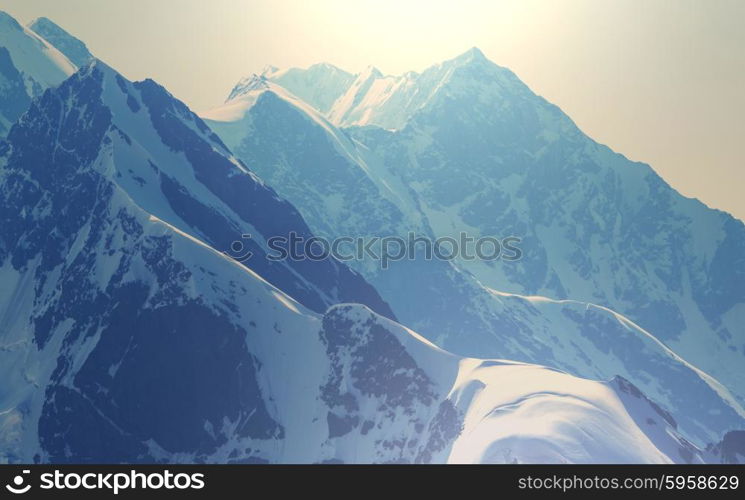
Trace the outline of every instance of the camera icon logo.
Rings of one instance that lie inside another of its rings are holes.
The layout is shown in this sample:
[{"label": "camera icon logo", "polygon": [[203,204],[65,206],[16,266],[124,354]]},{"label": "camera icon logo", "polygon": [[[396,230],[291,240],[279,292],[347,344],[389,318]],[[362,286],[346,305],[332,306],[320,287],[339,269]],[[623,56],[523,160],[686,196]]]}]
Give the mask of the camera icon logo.
[{"label": "camera icon logo", "polygon": [[30,470],[23,470],[21,475],[16,475],[13,479],[12,484],[6,485],[6,489],[10,492],[14,494],[25,494],[31,489],[31,485],[27,483],[24,487],[25,479],[24,475],[30,474]]}]

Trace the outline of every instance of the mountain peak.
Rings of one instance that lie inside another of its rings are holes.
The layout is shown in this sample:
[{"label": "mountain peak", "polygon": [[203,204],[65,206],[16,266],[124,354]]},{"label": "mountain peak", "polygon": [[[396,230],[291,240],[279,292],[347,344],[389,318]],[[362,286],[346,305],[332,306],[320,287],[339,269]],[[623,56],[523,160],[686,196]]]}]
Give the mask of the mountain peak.
[{"label": "mountain peak", "polygon": [[331,72],[336,72],[340,73],[349,74],[346,71],[330,63],[326,62],[317,63],[312,65],[307,69],[312,70],[321,70]]},{"label": "mountain peak", "polygon": [[328,112],[335,101],[346,92],[349,87],[355,80],[356,76],[332,64],[325,62],[320,62],[305,68],[299,68],[295,67],[276,71],[271,73],[262,73],[269,81],[283,88],[323,113]]},{"label": "mountain peak", "polygon": [[280,71],[281,70],[277,67],[272,65],[265,65],[260,74],[262,76],[270,77]]},{"label": "mountain peak", "polygon": [[486,59],[485,55],[483,53],[478,47],[475,46],[471,48],[465,53],[469,54],[474,57],[477,57]]},{"label": "mountain peak", "polygon": [[473,47],[468,50],[460,55],[451,60],[460,63],[483,62],[487,62],[489,61],[480,49],[476,47]]},{"label": "mountain peak", "polygon": [[226,101],[227,102],[241,95],[253,90],[269,89],[269,83],[263,71],[260,75],[255,73],[250,76],[242,78],[231,91]]},{"label": "mountain peak", "polygon": [[363,71],[358,74],[358,80],[367,80],[371,78],[375,79],[380,78],[384,76],[382,72],[375,66],[369,65]]},{"label": "mountain peak", "polygon": [[103,74],[106,78],[115,77],[123,78],[119,73],[107,64],[97,58],[93,58],[78,70],[78,74],[83,78],[93,75],[97,73]]},{"label": "mountain peak", "polygon": [[39,17],[27,25],[28,29],[34,32],[46,40],[61,52],[73,63],[77,66],[81,67],[88,63],[93,57],[85,44],[48,18],[44,17]]},{"label": "mountain peak", "polygon": [[14,65],[19,72],[23,74],[24,83],[29,96],[34,97],[42,93],[48,87],[57,85],[76,71],[77,67],[69,61],[69,59],[50,43],[33,31],[19,24],[17,20],[5,12],[0,11],[0,46],[5,47],[9,52]]},{"label": "mountain peak", "polygon": [[32,29],[34,27],[48,26],[62,29],[55,23],[48,18],[43,16],[36,18],[27,24],[27,28],[28,27]]}]

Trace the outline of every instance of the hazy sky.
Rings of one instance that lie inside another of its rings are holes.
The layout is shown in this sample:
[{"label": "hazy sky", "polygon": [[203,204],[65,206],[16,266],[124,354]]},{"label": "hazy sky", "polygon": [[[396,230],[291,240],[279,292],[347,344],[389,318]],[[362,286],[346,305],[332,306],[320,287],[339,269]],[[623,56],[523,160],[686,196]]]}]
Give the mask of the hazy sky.
[{"label": "hazy sky", "polygon": [[421,69],[477,46],[495,63],[509,67],[537,93],[561,107],[588,135],[633,159],[649,163],[672,185],[686,195],[745,218],[745,0],[545,0],[541,1],[451,0],[125,0],[0,0],[0,7],[25,23],[43,14],[85,41],[93,53],[132,79],[154,78],[199,112],[221,103],[237,80],[270,64],[280,67],[303,66],[325,61],[355,72],[371,64],[388,74]]}]

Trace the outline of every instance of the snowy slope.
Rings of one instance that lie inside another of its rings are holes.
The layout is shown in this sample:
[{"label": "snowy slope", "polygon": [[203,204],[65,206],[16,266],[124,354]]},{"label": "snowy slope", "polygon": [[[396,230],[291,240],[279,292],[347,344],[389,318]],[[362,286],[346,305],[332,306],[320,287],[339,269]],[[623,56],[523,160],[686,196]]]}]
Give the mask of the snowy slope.
[{"label": "snowy slope", "polygon": [[[603,305],[626,316],[729,387],[741,403],[745,402],[745,329],[741,328],[745,317],[745,227],[741,221],[678,194],[647,165],[632,162],[585,136],[563,112],[532,92],[512,72],[488,61],[476,48],[416,75],[385,78],[373,70],[361,75],[327,115],[333,123],[367,125],[345,129],[359,145],[366,165],[382,165],[371,170],[373,184],[399,185],[412,201],[400,209],[406,217],[426,220],[435,236],[457,237],[462,230],[470,235],[520,236],[524,253],[522,261],[512,264],[459,260],[456,265],[490,289],[528,296],[537,295]],[[359,199],[359,192],[336,196]],[[457,340],[445,345],[459,351]]]},{"label": "snowy slope", "polygon": [[29,94],[36,97],[46,88],[57,85],[75,71],[76,67],[58,50],[49,43],[27,28],[20,25],[17,21],[7,14],[0,10],[0,46],[5,47],[10,53],[16,67],[24,76]]},{"label": "snowy slope", "polygon": [[27,25],[29,29],[37,34],[56,48],[70,60],[76,67],[81,67],[90,62],[93,58],[85,43],[75,37],[46,17],[41,17],[34,20]]},{"label": "snowy slope", "polygon": [[0,91],[0,138],[6,134],[10,127],[27,108],[31,98],[40,95],[46,88],[57,85],[74,72],[76,68],[63,54],[31,30],[22,26],[13,18],[0,10]]},{"label": "snowy slope", "polygon": [[[357,306],[342,305],[330,310],[323,319],[322,336],[327,343],[335,332],[344,345],[333,350],[331,374],[345,373],[348,393],[334,393],[340,400],[334,411],[345,410],[339,417],[348,425],[342,430],[366,436],[365,429],[377,434],[380,422],[364,425],[363,414],[372,396],[385,394],[386,405],[377,408],[373,413],[393,416],[396,410],[390,407],[390,401],[426,403],[431,396],[438,409],[428,428],[428,447],[416,460],[443,459],[450,463],[689,463],[702,461],[703,452],[680,436],[673,418],[624,379],[616,378],[606,383],[580,379],[552,369],[507,361],[460,358],[441,350],[409,330]],[[415,434],[402,434],[402,442],[391,441],[394,448],[419,450],[420,438]],[[386,392],[386,382],[389,387],[416,388],[410,396],[407,390]],[[439,442],[449,443],[441,454],[431,446]],[[412,415],[399,412],[395,422],[405,422]],[[394,371],[396,365],[406,366],[413,362],[409,369]],[[334,368],[338,359],[342,360],[343,370]],[[380,365],[381,361],[391,364],[385,370]]]},{"label": "snowy slope", "polygon": [[[355,79],[355,76],[328,63],[318,63],[305,69],[293,68],[281,70],[271,67],[266,68],[262,73],[265,78],[281,86],[318,110],[323,113],[329,112],[334,103],[344,94]],[[236,90],[240,92],[238,86]]]},{"label": "snowy slope", "polygon": [[422,73],[410,72],[400,75],[385,75],[372,65],[354,76],[330,65],[315,65],[305,70],[296,68],[281,71],[271,67],[264,74],[267,78],[288,90],[327,116],[333,124],[343,127],[373,125],[388,129],[401,129],[415,112],[427,106],[460,65],[487,61],[479,49],[473,48],[454,59],[431,67]]},{"label": "snowy slope", "polygon": [[[148,212],[207,243],[218,250],[230,253],[234,241],[242,240],[244,251],[250,251],[254,256],[242,262],[310,308],[322,312],[330,305],[342,301],[353,301],[368,304],[372,309],[390,316],[389,308],[360,276],[335,261],[287,260],[279,262],[268,259],[267,239],[271,236],[285,236],[292,232],[306,238],[312,236],[295,208],[282,199],[229,153],[223,144],[200,119],[158,85],[148,80],[133,85],[98,61],[95,66],[105,75],[103,96],[112,114],[111,161],[116,167],[116,181],[130,197]],[[242,235],[251,235],[250,240],[242,239]],[[194,165],[190,168],[183,167],[184,163]]]},{"label": "snowy slope", "polygon": [[[206,242],[211,234],[198,224],[187,222],[172,197],[163,197],[149,172],[178,181],[181,203],[193,193],[188,214],[240,224],[235,207],[213,190],[222,165],[232,164],[232,182],[259,182],[229,155],[195,116],[154,82],[131,83],[98,61],[35,101],[10,134],[0,153],[0,443],[0,457],[10,462],[489,462],[500,461],[581,462],[700,462],[703,453],[680,437],[674,419],[621,378],[606,383],[583,380],[539,366],[460,358],[433,346],[417,334],[361,305],[335,305],[321,316]],[[264,213],[276,220],[287,219],[290,206],[262,197]],[[344,270],[337,269],[330,287],[341,287]],[[296,269],[294,284],[309,284],[308,278]],[[211,169],[211,182],[199,176],[204,163]],[[196,201],[214,209],[209,213],[195,206]],[[332,294],[316,282],[317,293]]]},{"label": "snowy slope", "polygon": [[[682,431],[701,444],[716,441],[727,430],[743,427],[743,408],[722,384],[675,354],[650,333],[616,312],[587,302],[521,296],[496,291],[456,264],[427,260],[420,254],[416,259],[392,263],[386,271],[376,259],[352,260],[347,263],[365,275],[392,307],[397,317],[436,343],[458,353],[520,360],[555,367],[582,377],[607,379],[620,374],[677,415]],[[375,155],[282,88],[258,76],[221,107],[204,115],[209,125],[246,164],[299,209],[315,233],[330,238],[350,236],[378,237],[394,235],[406,238],[409,231],[421,236],[435,237],[434,223],[421,207],[417,193],[398,178],[395,165],[389,168]]]},{"label": "snowy slope", "polygon": [[[273,263],[261,258],[266,236],[291,230],[307,235],[307,228],[292,206],[281,200],[233,157],[196,116],[153,81],[132,84],[98,61],[35,101],[26,115],[12,129],[1,153],[0,260],[2,267],[0,326],[2,362],[3,453],[8,459],[29,461],[38,453],[40,460],[123,461],[155,460],[162,451],[177,460],[216,452],[220,437],[204,425],[223,425],[223,419],[238,419],[236,432],[245,438],[268,439],[281,431],[266,414],[254,372],[262,365],[245,351],[244,337],[256,329],[276,335],[290,323],[300,336],[313,332],[318,320],[294,298],[321,312],[334,302],[355,300],[387,313],[387,306],[362,279],[337,262]],[[241,264],[225,256],[219,244],[233,232],[253,234],[253,258]],[[81,437],[95,427],[101,440],[93,442]],[[295,298],[269,285],[266,279],[280,285]],[[135,416],[125,408],[149,407]],[[296,357],[304,354],[302,342],[298,340]],[[222,335],[217,343],[210,335]]]},{"label": "snowy slope", "polygon": [[455,236],[462,230],[472,235],[516,235],[522,238],[523,259],[513,264],[458,261],[459,266],[489,288],[528,296],[535,295],[600,304],[622,314],[730,388],[741,404],[745,401],[745,315],[745,225],[740,221],[677,193],[647,165],[632,162],[587,138],[559,109],[534,94],[514,74],[484,59],[463,60],[459,58],[448,62],[454,70],[426,105],[413,113],[400,131],[387,134],[369,127],[350,132],[412,189],[436,236]]},{"label": "snowy slope", "polygon": [[[264,76],[255,75],[242,81],[231,93],[231,98],[221,106],[201,114],[206,123],[217,133],[232,151],[246,159],[251,167],[283,193],[284,198],[294,197],[302,208],[304,216],[314,227],[314,231],[325,236],[336,236],[338,227],[355,228],[350,234],[379,234],[381,223],[390,223],[389,233],[396,234],[395,220],[402,216],[397,206],[401,201],[401,193],[394,186],[375,185],[368,170],[375,167],[364,162],[356,146],[344,132],[335,127],[315,109]],[[356,185],[365,193],[352,192],[348,189],[350,184]],[[367,220],[370,213],[376,214],[376,221]],[[275,164],[274,160],[281,161],[281,165]],[[285,138],[278,134],[288,134]]]}]

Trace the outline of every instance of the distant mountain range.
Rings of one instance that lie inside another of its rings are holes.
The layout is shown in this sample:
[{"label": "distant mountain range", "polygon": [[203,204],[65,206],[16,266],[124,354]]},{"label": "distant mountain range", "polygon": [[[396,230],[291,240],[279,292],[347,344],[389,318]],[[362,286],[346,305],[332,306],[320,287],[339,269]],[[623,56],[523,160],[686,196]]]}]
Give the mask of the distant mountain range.
[{"label": "distant mountain range", "polygon": [[[25,28],[0,12],[0,137],[0,275],[0,460],[25,463],[194,462],[575,462],[736,462],[744,460],[745,372],[743,249],[745,238],[742,222],[678,195],[646,166],[630,162],[586,138],[569,119],[475,49],[422,73],[389,78],[373,70],[355,76],[326,64],[284,71],[273,68],[240,81],[222,107],[199,117],[154,81],[131,82],[90,54],[84,44],[44,17]],[[403,235],[411,231],[432,237],[458,234],[521,236],[521,261],[486,263],[417,259],[396,262],[384,271],[376,261],[271,260],[267,239],[292,232],[308,237]],[[247,233],[251,258],[239,262],[229,256],[232,243]]]},{"label": "distant mountain range", "polygon": [[[740,424],[743,416],[745,333],[737,324],[744,307],[745,233],[742,222],[674,193],[649,167],[629,161],[586,138],[560,110],[534,94],[509,71],[488,61],[476,48],[421,73],[399,77],[367,76],[363,72],[325,115],[293,94],[323,94],[319,90],[284,88],[275,81],[277,70],[240,81],[224,105],[203,115],[208,124],[249,167],[299,209],[314,232],[328,237],[419,234],[457,239],[461,231],[474,236],[521,236],[524,255],[520,261],[397,261],[384,271],[376,260],[349,262],[375,285],[401,321],[447,349],[466,355],[504,358],[549,365],[583,377],[606,378],[621,374],[677,414],[692,437],[703,443]],[[351,102],[366,119],[362,126],[340,129],[337,110]],[[341,71],[326,65],[311,67],[337,76]],[[369,102],[376,102],[376,113],[362,111]],[[380,128],[388,123],[403,127],[393,130]],[[719,272],[726,261],[730,272]],[[297,76],[285,85],[304,80]]]}]

